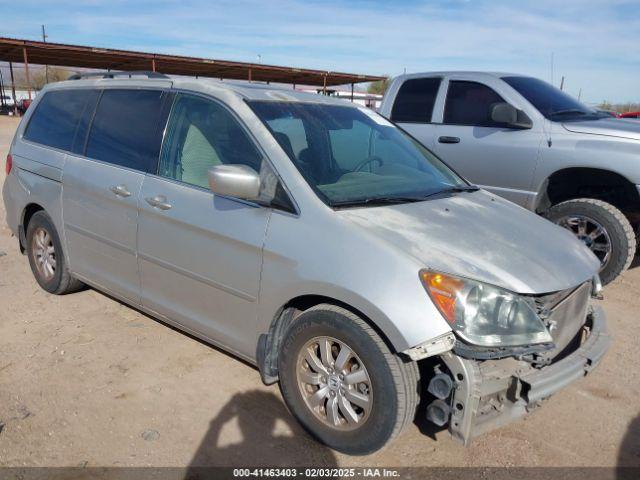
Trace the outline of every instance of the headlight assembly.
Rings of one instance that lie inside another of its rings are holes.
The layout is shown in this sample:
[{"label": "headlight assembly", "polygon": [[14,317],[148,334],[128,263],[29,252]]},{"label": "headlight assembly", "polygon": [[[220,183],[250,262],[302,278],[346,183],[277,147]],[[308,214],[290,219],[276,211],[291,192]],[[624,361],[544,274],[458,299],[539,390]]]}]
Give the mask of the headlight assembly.
[{"label": "headlight assembly", "polygon": [[551,336],[532,306],[521,296],[501,288],[484,283],[427,270],[422,270],[419,277],[431,299],[459,337],[471,344],[488,347],[497,347],[518,346],[553,342]]}]

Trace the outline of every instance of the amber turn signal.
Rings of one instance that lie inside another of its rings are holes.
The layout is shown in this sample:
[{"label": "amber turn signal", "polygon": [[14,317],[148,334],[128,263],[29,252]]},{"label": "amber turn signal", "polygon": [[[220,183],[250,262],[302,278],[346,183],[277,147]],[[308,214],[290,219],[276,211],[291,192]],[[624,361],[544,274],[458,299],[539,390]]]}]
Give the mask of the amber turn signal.
[{"label": "amber turn signal", "polygon": [[439,273],[426,270],[420,271],[420,277],[423,284],[429,295],[445,318],[450,324],[454,325],[456,320],[456,301],[458,293],[464,288],[464,282],[460,279],[452,277]]}]

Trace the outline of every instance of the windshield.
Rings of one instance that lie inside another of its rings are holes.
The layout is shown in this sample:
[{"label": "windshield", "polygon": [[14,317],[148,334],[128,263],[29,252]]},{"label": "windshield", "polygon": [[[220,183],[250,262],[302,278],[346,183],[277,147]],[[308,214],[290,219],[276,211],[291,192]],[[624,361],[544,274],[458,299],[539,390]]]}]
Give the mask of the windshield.
[{"label": "windshield", "polygon": [[585,120],[599,119],[607,116],[606,114],[600,113],[588,107],[561,90],[543,81],[536,78],[519,76],[502,77],[502,79],[524,97],[543,115],[547,118],[554,121]]},{"label": "windshield", "polygon": [[324,202],[333,207],[362,204],[393,203],[417,201],[444,191],[468,190],[469,185],[426,149],[398,128],[370,109],[297,102],[250,101],[249,105],[270,131],[305,179]]}]

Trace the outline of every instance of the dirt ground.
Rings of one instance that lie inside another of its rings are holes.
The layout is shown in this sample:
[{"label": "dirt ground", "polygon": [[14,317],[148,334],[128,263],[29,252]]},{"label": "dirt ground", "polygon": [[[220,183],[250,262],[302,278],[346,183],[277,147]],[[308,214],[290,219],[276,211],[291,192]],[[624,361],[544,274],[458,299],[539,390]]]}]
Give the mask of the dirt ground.
[{"label": "dirt ground", "polygon": [[[528,418],[480,437],[467,449],[452,440],[446,431],[432,432],[421,419],[381,452],[365,457],[350,457],[335,453],[310,439],[287,412],[276,386],[264,387],[255,369],[231,356],[199,342],[93,290],[60,297],[49,295],[39,288],[4,221],[4,207],[0,201],[0,466],[130,466],[247,465],[334,466],[640,466],[640,353],[638,338],[640,295],[640,268],[632,269],[605,290],[604,304],[614,344],[597,371],[559,393]],[[18,120],[0,116],[0,153],[2,166]]]}]

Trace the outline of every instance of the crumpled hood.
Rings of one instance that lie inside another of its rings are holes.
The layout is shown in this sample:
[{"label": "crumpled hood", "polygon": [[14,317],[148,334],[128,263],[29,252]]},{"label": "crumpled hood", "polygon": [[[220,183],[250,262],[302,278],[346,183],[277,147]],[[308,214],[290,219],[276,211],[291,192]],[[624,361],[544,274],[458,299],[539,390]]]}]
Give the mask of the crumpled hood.
[{"label": "crumpled hood", "polygon": [[599,269],[599,262],[595,255],[568,231],[512,203],[484,191],[478,191],[414,203],[343,210],[338,213],[378,238],[386,241],[417,259],[424,267],[489,283],[523,294],[549,293],[573,287],[591,278]]},{"label": "crumpled hood", "polygon": [[610,117],[596,120],[586,121],[578,121],[566,122],[561,125],[567,130],[576,133],[603,135],[640,140],[640,121],[620,119]]}]

